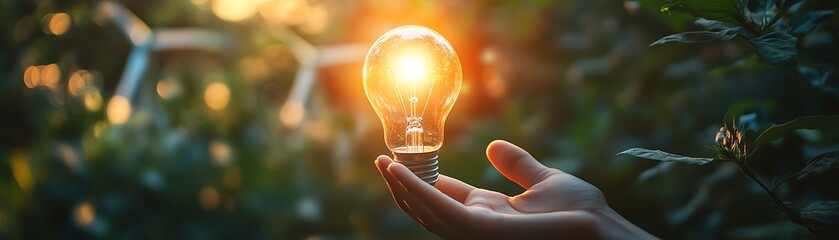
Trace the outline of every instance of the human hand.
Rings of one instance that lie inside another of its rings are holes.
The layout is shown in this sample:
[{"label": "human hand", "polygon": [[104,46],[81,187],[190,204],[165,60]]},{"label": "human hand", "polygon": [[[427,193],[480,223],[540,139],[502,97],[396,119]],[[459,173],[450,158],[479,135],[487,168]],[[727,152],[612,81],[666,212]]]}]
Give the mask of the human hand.
[{"label": "human hand", "polygon": [[556,169],[545,167],[524,150],[506,141],[493,141],[487,148],[487,156],[494,167],[506,177],[526,189],[523,193],[510,197],[498,192],[477,188],[450,177],[441,174],[437,183],[432,186],[421,180],[402,164],[395,162],[388,156],[379,156],[375,163],[386,182],[398,206],[426,229],[444,238],[463,239],[482,238],[503,239],[518,238],[545,238],[620,239],[625,238],[644,239],[656,238],[626,220],[609,207],[599,189],[576,177]]}]

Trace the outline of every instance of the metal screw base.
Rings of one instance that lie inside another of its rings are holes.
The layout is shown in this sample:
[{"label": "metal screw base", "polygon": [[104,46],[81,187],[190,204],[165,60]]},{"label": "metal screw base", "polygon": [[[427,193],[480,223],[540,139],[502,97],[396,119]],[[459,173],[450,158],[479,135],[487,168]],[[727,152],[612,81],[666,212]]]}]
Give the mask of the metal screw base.
[{"label": "metal screw base", "polygon": [[437,151],[424,153],[393,153],[395,157],[395,161],[405,165],[409,169],[417,176],[426,182],[433,186],[439,179],[439,172]]}]

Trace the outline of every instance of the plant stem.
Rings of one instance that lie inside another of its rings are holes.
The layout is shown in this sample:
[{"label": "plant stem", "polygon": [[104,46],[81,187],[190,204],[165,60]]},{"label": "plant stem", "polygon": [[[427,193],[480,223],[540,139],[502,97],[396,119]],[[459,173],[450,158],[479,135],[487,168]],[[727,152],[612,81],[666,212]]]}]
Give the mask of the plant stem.
[{"label": "plant stem", "polygon": [[767,29],[771,28],[771,26],[775,24],[778,20],[785,15],[788,10],[793,6],[791,5],[788,6],[782,9],[770,20],[768,24],[763,25],[760,30],[761,34],[765,33]]},{"label": "plant stem", "polygon": [[750,179],[757,183],[766,193],[776,206],[780,208],[789,219],[792,222],[796,224],[807,228],[810,232],[816,236],[820,236],[818,229],[811,226],[804,221],[800,214],[788,207],[778,196],[772,189],[770,189],[759,180],[745,163],[739,162],[735,162],[744,174]]}]

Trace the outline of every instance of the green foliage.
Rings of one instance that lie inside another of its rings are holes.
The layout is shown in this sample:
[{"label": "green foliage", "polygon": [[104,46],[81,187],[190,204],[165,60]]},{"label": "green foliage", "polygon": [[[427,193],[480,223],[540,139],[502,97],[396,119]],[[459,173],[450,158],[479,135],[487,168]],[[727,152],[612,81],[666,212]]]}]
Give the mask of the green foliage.
[{"label": "green foliage", "polygon": [[801,210],[801,216],[806,219],[815,221],[827,224],[834,224],[839,223],[839,201],[818,201],[820,202],[815,202],[802,209]]},{"label": "green foliage", "polygon": [[653,43],[649,45],[652,46],[660,45],[671,42],[694,43],[707,43],[716,40],[727,41],[732,39],[738,35],[743,29],[740,27],[733,27],[718,31],[703,31],[687,32],[675,34],[664,37]]},{"label": "green foliage", "polygon": [[[797,38],[815,30],[820,26],[826,24],[833,15],[834,11],[830,10],[811,11],[789,17],[782,21],[790,8],[799,1],[781,1],[759,0],[748,1],[730,0],[715,0],[713,1],[679,1],[663,5],[661,9],[663,12],[678,11],[686,12],[697,18],[696,24],[703,29],[716,31],[698,31],[679,33],[663,37],[649,46],[659,45],[671,42],[694,43],[706,43],[716,40],[728,41],[740,36],[749,42],[756,55],[761,59],[774,67],[787,68],[795,66],[798,62],[798,55]],[[800,72],[817,87],[816,83],[824,81],[829,73],[821,72],[814,75],[809,67]],[[829,91],[834,89],[827,87],[822,87]]]},{"label": "green foliage", "polygon": [[839,168],[839,151],[833,151],[831,152],[824,153],[815,157],[810,161],[807,164],[803,169],[796,174],[798,181],[810,174],[815,173],[822,173],[835,168]]},{"label": "green foliage", "polygon": [[715,20],[734,24],[738,23],[737,17],[743,9],[742,2],[731,0],[680,0],[672,3],[666,4],[661,7],[661,12],[684,12],[698,18],[703,18],[711,20]]},{"label": "green foliage", "polygon": [[800,36],[810,32],[814,30],[818,27],[823,25],[827,23],[834,14],[834,11],[830,10],[821,10],[819,11],[813,11],[790,17],[784,25],[786,27],[785,31],[791,34],[796,36]]},{"label": "green foliage", "polygon": [[798,56],[796,46],[797,39],[793,36],[789,34],[781,32],[772,32],[756,38],[752,38],[748,39],[757,55],[758,56],[765,61],[776,67],[785,67],[792,66],[796,63]]},{"label": "green foliage", "polygon": [[640,148],[632,148],[619,153],[618,155],[624,154],[646,159],[667,162],[673,161],[683,163],[697,165],[703,165],[708,163],[712,161],[712,158],[704,158],[688,157],[670,153],[665,152],[658,150],[652,150]]},{"label": "green foliage", "polygon": [[771,124],[764,126],[761,130],[757,131],[757,137],[752,145],[751,144],[752,151],[755,151],[765,143],[779,139],[791,131],[799,129],[816,129],[830,127],[839,127],[839,115],[832,115],[828,116],[810,116],[800,117],[786,123],[777,125]]}]

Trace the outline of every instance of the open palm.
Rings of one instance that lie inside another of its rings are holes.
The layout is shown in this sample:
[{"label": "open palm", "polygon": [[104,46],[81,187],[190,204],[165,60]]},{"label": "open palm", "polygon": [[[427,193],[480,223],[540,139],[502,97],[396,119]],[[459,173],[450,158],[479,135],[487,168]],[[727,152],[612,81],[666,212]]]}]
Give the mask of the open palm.
[{"label": "open palm", "polygon": [[[440,175],[440,179],[435,186],[429,185],[417,177],[404,166],[393,162],[390,157],[380,156],[376,162],[377,167],[386,181],[398,206],[426,229],[444,238],[534,238],[541,237],[586,238],[620,238],[616,230],[627,230],[640,231],[641,238],[653,238],[621,217],[609,208],[602,194],[597,188],[574,176],[555,169],[545,167],[524,150],[510,143],[503,141],[494,141],[487,147],[487,155],[490,161],[504,176],[522,186],[526,191],[518,195],[510,197],[498,192],[477,188],[445,175]],[[603,231],[605,226],[615,227],[609,231]]]}]

